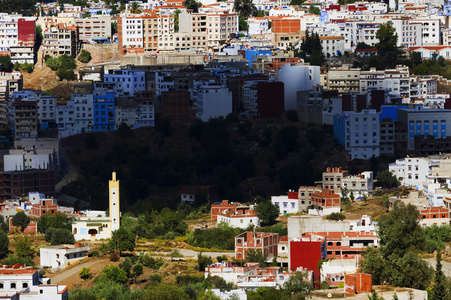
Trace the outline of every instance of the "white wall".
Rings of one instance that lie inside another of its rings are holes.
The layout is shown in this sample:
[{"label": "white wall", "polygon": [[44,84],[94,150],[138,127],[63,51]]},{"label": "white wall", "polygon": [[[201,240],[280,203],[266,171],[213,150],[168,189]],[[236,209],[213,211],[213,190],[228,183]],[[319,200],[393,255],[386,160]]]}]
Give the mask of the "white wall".
[{"label": "white wall", "polygon": [[297,91],[308,91],[312,89],[312,87],[320,84],[320,70],[319,66],[297,65],[286,64],[282,66],[278,74],[278,80],[284,83],[285,100],[284,103],[285,110],[293,109],[297,109]]}]

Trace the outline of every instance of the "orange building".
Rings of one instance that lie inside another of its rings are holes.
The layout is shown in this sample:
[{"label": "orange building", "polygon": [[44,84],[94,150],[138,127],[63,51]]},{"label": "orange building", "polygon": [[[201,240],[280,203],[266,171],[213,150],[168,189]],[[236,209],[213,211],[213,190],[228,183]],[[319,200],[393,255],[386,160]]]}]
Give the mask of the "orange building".
[{"label": "orange building", "polygon": [[435,225],[439,226],[442,225],[446,225],[450,224],[450,218],[451,214],[449,209],[441,207],[428,207],[426,209],[420,210],[419,211],[420,215],[420,219],[419,224],[423,227],[431,226]]},{"label": "orange building", "polygon": [[301,29],[301,23],[300,19],[291,19],[285,18],[287,19],[278,19],[274,20],[272,24],[271,29],[273,33],[298,33]]},{"label": "orange building", "polygon": [[211,207],[211,219],[216,220],[218,215],[219,215],[226,211],[229,213],[234,214],[236,213],[236,208],[242,204],[240,203],[229,202],[229,200],[223,200],[221,203],[217,202],[212,204]]},{"label": "orange building", "polygon": [[345,290],[346,294],[354,294],[371,293],[372,291],[372,275],[370,274],[360,273],[356,273],[354,274],[346,274],[345,277]]},{"label": "orange building", "polygon": [[238,260],[245,260],[247,252],[252,249],[261,251],[262,254],[269,259],[273,258],[278,256],[278,252],[279,234],[275,233],[257,232],[247,231],[235,237],[235,258]]},{"label": "orange building", "polygon": [[315,206],[318,206],[324,208],[335,207],[339,207],[340,205],[340,195],[333,193],[333,191],[326,189],[324,189],[320,192],[316,192],[311,194],[311,204]]}]

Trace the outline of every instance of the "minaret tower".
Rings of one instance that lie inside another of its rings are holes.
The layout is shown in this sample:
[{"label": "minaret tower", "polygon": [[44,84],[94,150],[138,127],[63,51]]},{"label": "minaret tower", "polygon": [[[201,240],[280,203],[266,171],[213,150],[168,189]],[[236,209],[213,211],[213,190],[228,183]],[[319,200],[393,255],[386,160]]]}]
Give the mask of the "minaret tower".
[{"label": "minaret tower", "polygon": [[116,172],[112,172],[112,180],[109,181],[109,209],[111,232],[112,232],[119,229],[120,227],[120,211],[119,184],[119,180],[116,180]]}]

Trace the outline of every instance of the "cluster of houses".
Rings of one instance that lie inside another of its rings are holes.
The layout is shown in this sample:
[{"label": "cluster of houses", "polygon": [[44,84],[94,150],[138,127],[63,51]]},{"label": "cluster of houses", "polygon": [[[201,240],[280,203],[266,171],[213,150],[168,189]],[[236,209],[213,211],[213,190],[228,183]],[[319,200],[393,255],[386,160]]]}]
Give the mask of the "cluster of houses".
[{"label": "cluster of houses", "polygon": [[[292,271],[306,271],[308,281],[315,284],[326,282],[332,287],[344,286],[348,295],[360,292],[347,290],[356,279],[370,284],[364,288],[360,287],[362,294],[371,290],[371,276],[358,273],[362,253],[369,246],[379,248],[379,239],[377,235],[377,222],[372,221],[370,216],[364,215],[359,219],[347,219],[340,221],[324,219],[323,216],[340,211],[341,198],[345,196],[344,189],[354,191],[356,200],[373,193],[373,179],[372,172],[364,172],[358,175],[349,175],[347,171],[336,167],[330,167],[324,172],[321,185],[308,187],[302,186],[296,191],[290,191],[284,196],[272,196],[271,201],[280,208],[280,215],[288,214],[288,235],[280,237],[278,233],[247,231],[235,237],[235,260],[246,261],[248,251],[260,251],[269,263],[275,259],[280,267],[275,267],[261,268],[256,264],[233,265],[229,262],[217,263],[206,269],[206,276],[219,276],[241,288],[274,287],[282,285],[289,277]],[[230,226],[245,229],[250,225],[258,226],[258,218],[253,205],[247,206],[225,200],[211,205],[211,219],[224,222]],[[405,195],[390,197],[389,202],[390,210],[396,200],[416,205],[420,215],[419,224],[424,227],[428,226],[450,224],[450,208],[432,206],[417,190],[411,190]],[[443,174],[437,172],[433,166],[434,178]],[[281,267],[287,267],[288,272],[281,271]],[[440,170],[448,170],[445,164]],[[418,162],[417,158],[412,158],[412,162]]]}]

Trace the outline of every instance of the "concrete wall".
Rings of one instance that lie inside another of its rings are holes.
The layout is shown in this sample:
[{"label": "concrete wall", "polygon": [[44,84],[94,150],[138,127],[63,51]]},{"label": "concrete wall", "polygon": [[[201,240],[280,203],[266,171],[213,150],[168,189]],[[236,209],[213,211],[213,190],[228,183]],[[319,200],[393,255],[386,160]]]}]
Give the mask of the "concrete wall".
[{"label": "concrete wall", "polygon": [[288,218],[288,240],[291,240],[295,238],[299,238],[303,233],[308,232],[335,232],[350,231],[350,221],[341,221],[323,220],[321,216],[293,216]]},{"label": "concrete wall", "polygon": [[149,65],[172,64],[204,64],[204,55],[170,55],[158,54],[154,57],[142,55],[126,55],[121,57],[121,66],[132,64],[130,65]]}]

